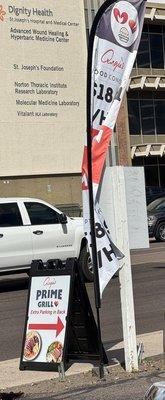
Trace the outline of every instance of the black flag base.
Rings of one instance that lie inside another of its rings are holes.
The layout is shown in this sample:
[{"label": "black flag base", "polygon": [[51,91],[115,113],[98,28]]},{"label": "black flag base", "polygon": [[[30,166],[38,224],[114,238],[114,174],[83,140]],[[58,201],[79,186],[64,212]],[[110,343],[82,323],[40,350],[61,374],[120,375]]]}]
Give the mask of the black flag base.
[{"label": "black flag base", "polygon": [[[68,350],[68,362],[72,362],[76,360],[100,360],[100,348],[98,330],[90,303],[85,285],[83,274],[78,266],[76,261],[74,261],[73,285],[72,290],[70,310],[68,321],[68,336],[67,340]],[[108,365],[108,360],[104,349],[101,343],[103,355],[103,360],[104,364]]]},{"label": "black flag base", "polygon": [[[40,260],[33,261],[31,266],[27,308],[20,366],[20,370],[25,370],[58,371],[60,362],[63,366],[65,371],[70,365],[76,361],[92,361],[96,360],[98,364],[103,366],[108,364],[108,360],[99,335],[99,330],[96,324],[88,296],[83,275],[78,265],[77,260],[70,258],[64,263],[60,260],[50,260],[45,263]],[[31,338],[38,340],[40,337],[40,351],[35,359],[27,359],[27,352],[29,353],[30,346],[34,344]],[[60,344],[62,349],[60,359],[53,359],[57,345]],[[63,304],[63,300],[67,298],[68,305],[65,309],[61,308]],[[52,330],[54,339],[53,344],[48,343]],[[47,347],[51,356],[51,360],[44,354]],[[52,297],[59,294],[58,301],[54,301]],[[42,313],[41,306],[50,308]],[[51,315],[52,320],[47,320],[48,311]],[[33,318],[34,311],[39,319]],[[61,332],[63,332],[63,339],[60,339]],[[40,301],[41,297],[47,300]],[[50,302],[48,297],[51,297]],[[46,328],[46,335],[44,334]]]}]

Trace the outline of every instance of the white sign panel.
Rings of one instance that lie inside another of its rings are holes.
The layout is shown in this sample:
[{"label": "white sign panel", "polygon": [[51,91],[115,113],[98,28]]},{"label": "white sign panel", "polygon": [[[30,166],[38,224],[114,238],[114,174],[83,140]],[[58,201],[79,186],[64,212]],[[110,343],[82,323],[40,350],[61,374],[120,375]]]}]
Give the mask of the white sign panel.
[{"label": "white sign panel", "polygon": [[147,248],[149,247],[148,227],[147,220],[146,198],[145,191],[144,171],[143,167],[123,167],[124,174],[124,179],[122,183],[124,185],[125,199],[116,199],[118,200],[117,204],[121,204],[120,210],[116,210],[116,202],[115,200],[118,190],[115,185],[118,185],[118,173],[117,169],[122,167],[107,167],[104,175],[101,194],[100,203],[105,215],[108,227],[113,240],[115,243],[117,236],[117,231],[122,228],[116,224],[116,219],[115,215],[118,213],[122,214],[122,208],[126,202],[127,219],[129,238],[129,245],[130,249]]},{"label": "white sign panel", "polygon": [[56,363],[60,363],[62,359],[64,345],[66,325],[66,318],[68,309],[68,305],[70,282],[70,276],[65,274],[65,280],[63,276],[54,276],[32,277],[31,284],[29,307],[28,313],[26,337],[25,342],[23,358],[23,361],[30,361],[46,363],[52,362]]}]

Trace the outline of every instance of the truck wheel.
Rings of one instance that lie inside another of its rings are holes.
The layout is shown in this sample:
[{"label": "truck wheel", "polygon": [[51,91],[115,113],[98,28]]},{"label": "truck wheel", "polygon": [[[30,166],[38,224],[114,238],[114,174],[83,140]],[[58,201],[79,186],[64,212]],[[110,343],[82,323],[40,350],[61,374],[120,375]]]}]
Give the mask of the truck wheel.
[{"label": "truck wheel", "polygon": [[157,241],[163,241],[164,243],[165,239],[165,222],[163,222],[159,224],[157,229],[156,232],[155,237]]},{"label": "truck wheel", "polygon": [[93,269],[89,252],[87,250],[85,246],[81,251],[80,254],[78,262],[80,267],[82,268],[83,273],[85,277],[88,282],[93,282],[94,277],[93,276]]}]

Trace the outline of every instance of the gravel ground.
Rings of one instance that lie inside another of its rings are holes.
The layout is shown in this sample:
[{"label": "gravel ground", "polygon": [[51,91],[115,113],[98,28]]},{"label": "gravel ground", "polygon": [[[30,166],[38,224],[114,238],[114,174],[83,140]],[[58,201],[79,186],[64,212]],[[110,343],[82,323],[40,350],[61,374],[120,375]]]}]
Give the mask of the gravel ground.
[{"label": "gravel ground", "polygon": [[[105,378],[101,380],[99,379],[97,367],[91,372],[69,376],[63,382],[58,379],[53,379],[49,381],[24,386],[14,387],[14,389],[10,388],[7,393],[3,392],[0,393],[0,399],[5,400],[10,400],[15,399],[18,395],[20,399],[29,400],[37,400],[41,399],[45,400],[54,399],[70,399],[75,398],[80,399],[83,392],[102,391],[102,398],[104,398],[104,391],[107,387],[109,388],[107,400],[111,399],[110,394],[110,387],[120,385],[120,391],[125,385],[125,390],[131,385],[131,391],[144,381],[144,388],[146,389],[152,381],[165,380],[165,357],[161,356],[156,356],[156,357],[145,359],[141,364],[138,372],[131,373],[127,373],[121,365],[106,368]],[[130,397],[126,393],[126,399],[135,399],[139,397]],[[83,397],[87,399],[89,396]],[[115,396],[111,398],[115,400]],[[120,399],[118,395],[117,400]],[[138,379],[140,383],[138,385]],[[94,398],[96,399],[96,393]],[[122,400],[124,398],[122,394]],[[90,398],[92,398],[91,394]]]}]

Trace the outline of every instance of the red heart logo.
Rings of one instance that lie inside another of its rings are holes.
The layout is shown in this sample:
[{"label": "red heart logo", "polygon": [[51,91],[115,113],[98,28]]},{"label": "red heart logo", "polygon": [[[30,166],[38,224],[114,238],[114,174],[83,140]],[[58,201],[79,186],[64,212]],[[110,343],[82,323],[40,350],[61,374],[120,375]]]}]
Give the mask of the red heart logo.
[{"label": "red heart logo", "polygon": [[133,33],[136,31],[137,27],[136,21],[132,20],[129,20],[129,25],[132,32]]},{"label": "red heart logo", "polygon": [[57,307],[59,303],[58,301],[54,301],[55,306]]},{"label": "red heart logo", "polygon": [[118,8],[114,8],[114,14],[115,18],[117,21],[118,22],[122,24],[126,23],[128,19],[128,14],[125,12],[120,13],[119,9]]}]

